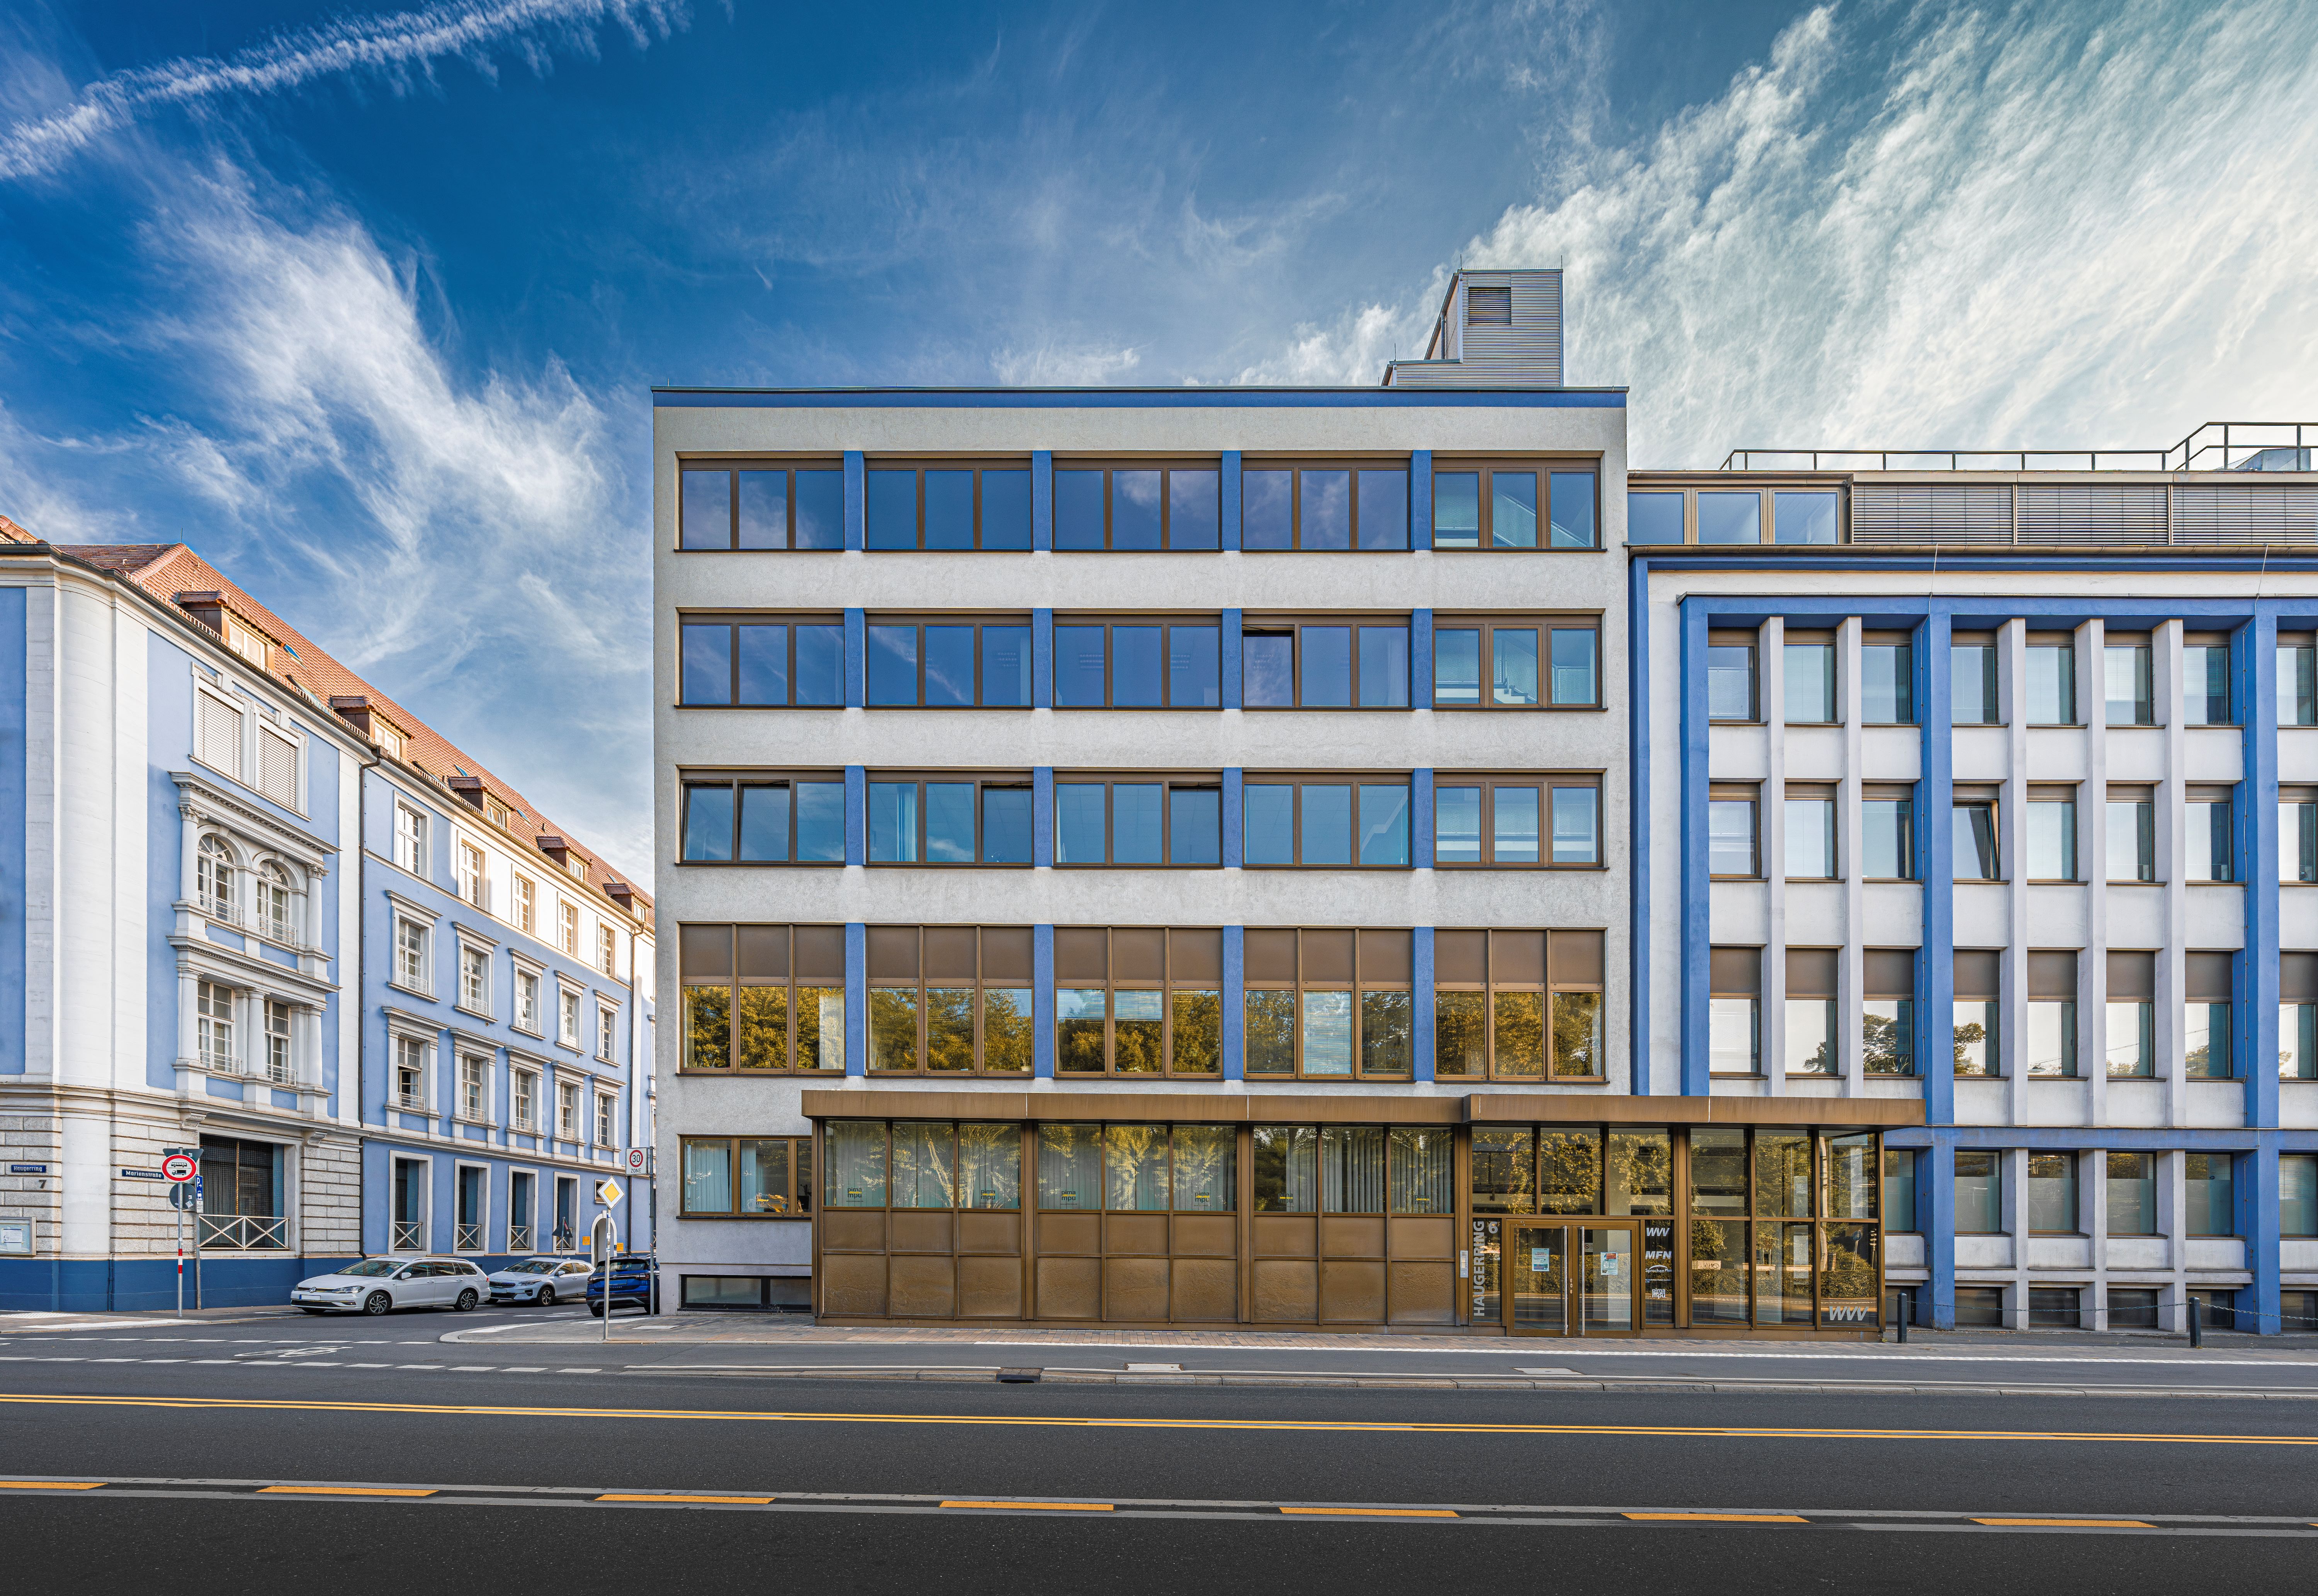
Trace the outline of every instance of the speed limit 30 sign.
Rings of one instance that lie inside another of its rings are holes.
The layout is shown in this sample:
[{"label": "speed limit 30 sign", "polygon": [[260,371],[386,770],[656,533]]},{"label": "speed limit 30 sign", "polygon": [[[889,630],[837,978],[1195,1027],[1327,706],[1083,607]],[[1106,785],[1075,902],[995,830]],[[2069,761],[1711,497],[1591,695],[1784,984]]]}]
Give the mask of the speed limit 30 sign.
[{"label": "speed limit 30 sign", "polygon": [[181,1153],[168,1155],[162,1162],[162,1171],[169,1181],[181,1184],[194,1179],[198,1173],[198,1164],[194,1159]]}]

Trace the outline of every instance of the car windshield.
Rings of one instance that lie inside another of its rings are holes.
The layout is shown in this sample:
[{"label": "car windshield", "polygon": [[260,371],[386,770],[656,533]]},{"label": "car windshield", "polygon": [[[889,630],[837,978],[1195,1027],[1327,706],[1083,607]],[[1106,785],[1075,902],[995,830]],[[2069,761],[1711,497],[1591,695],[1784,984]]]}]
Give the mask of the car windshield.
[{"label": "car windshield", "polygon": [[539,1274],[552,1272],[558,1266],[551,1260],[532,1260],[510,1265],[504,1272],[510,1274]]},{"label": "car windshield", "polygon": [[349,1277],[377,1278],[391,1276],[399,1266],[393,1260],[365,1260],[334,1271],[338,1275]]}]

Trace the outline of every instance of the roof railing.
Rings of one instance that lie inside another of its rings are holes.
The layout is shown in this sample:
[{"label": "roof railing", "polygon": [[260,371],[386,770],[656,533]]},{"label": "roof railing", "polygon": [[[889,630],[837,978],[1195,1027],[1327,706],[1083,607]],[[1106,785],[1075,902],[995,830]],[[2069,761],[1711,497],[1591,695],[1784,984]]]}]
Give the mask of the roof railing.
[{"label": "roof railing", "polygon": [[2318,423],[2213,422],[2196,428],[2179,443],[2168,448],[2127,450],[1732,450],[1718,469],[1726,471],[2311,471],[2318,450]]}]

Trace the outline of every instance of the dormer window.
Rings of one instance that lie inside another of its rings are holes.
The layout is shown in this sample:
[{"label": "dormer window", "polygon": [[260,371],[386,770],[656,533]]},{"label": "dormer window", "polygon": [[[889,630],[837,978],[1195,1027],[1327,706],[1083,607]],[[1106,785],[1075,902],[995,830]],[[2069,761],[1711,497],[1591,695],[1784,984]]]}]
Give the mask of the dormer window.
[{"label": "dormer window", "polygon": [[229,614],[223,615],[223,630],[227,646],[238,656],[261,671],[265,669],[267,662],[267,642],[263,636],[242,624]]},{"label": "dormer window", "polygon": [[407,740],[400,731],[383,720],[374,718],[373,723],[377,743],[383,752],[399,760],[407,758]]},{"label": "dormer window", "polygon": [[1469,285],[1466,291],[1467,326],[1512,326],[1511,290],[1509,286]]}]

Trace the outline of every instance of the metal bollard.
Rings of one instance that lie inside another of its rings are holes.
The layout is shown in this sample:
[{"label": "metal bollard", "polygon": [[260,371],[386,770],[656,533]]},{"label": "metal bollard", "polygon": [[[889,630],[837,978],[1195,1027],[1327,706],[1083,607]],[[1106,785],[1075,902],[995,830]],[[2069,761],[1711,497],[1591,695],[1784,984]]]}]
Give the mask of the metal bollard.
[{"label": "metal bollard", "polygon": [[2202,1326],[2201,1300],[2192,1296],[2188,1299],[2188,1323],[2190,1345],[2195,1349],[2202,1349]]}]

